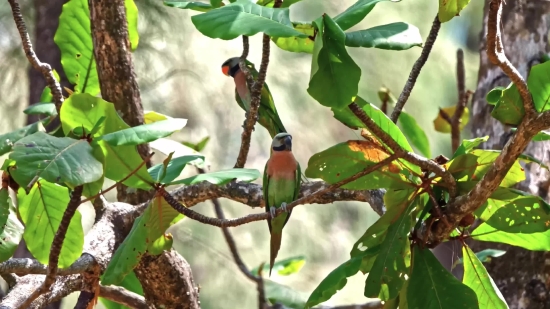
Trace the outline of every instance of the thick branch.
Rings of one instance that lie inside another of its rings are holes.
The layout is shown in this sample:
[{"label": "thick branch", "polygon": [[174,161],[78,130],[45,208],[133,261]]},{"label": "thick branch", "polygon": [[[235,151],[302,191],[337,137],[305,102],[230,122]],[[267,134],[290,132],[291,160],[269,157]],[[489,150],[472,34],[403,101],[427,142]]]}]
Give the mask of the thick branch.
[{"label": "thick branch", "polygon": [[13,17],[17,28],[21,38],[24,51],[27,58],[33,67],[43,75],[46,80],[51,92],[58,114],[59,114],[61,106],[64,100],[60,84],[54,77],[52,69],[50,65],[46,63],[42,63],[38,58],[33,50],[29,35],[24,21],[21,12],[18,2],[15,0],[7,0],[11,6]]},{"label": "thick branch", "polygon": [[397,121],[403,108],[407,101],[419,75],[422,68],[426,62],[428,58],[437,37],[441,24],[439,20],[437,13],[432,25],[431,29],[420,56],[415,63],[411,71],[408,79],[397,101],[393,111],[390,118],[395,124]]},{"label": "thick branch", "polygon": [[100,285],[100,296],[104,298],[120,304],[132,309],[147,309],[149,308],[146,303],[144,297],[140,295],[127,290],[121,287],[115,286],[104,286]]},{"label": "thick branch", "polygon": [[[244,217],[233,219],[226,219],[224,220],[205,216],[190,209],[180,203],[171,195],[162,188],[158,190],[162,193],[165,200],[176,210],[191,219],[207,224],[220,227],[235,227],[249,222],[265,220],[271,218],[271,214],[268,212],[257,214],[252,214]],[[356,180],[390,163],[399,157],[396,153],[389,157],[367,168],[351,177],[331,185],[310,195],[304,196],[287,205],[286,208],[288,212],[298,205],[310,203],[315,200],[315,198]],[[285,211],[281,207],[276,209],[275,215],[279,215]]]},{"label": "thick branch", "polygon": [[519,72],[510,62],[507,58],[504,52],[504,48],[502,44],[502,39],[500,27],[501,25],[502,10],[503,0],[492,0],[489,5],[488,21],[487,26],[487,55],[489,60],[495,65],[499,66],[504,73],[509,77],[517,88],[522,98],[526,115],[528,115],[536,112],[531,94],[528,89],[527,84]]},{"label": "thick branch", "polygon": [[[251,104],[250,109],[247,113],[247,117],[244,124],[244,130],[242,134],[241,144],[235,168],[243,168],[246,162],[250,146],[251,137],[254,126],[256,124],[261,97],[261,92],[264,85],[267,72],[267,68],[269,63],[270,45],[271,40],[268,35],[264,35],[263,39],[262,60],[257,80],[251,85]],[[242,66],[244,61],[241,57],[240,65],[241,69],[247,65]],[[245,70],[244,72],[247,77],[248,81],[250,73]],[[247,46],[248,40],[243,38],[243,44],[246,42],[245,46]],[[245,55],[244,50],[242,55]]]}]

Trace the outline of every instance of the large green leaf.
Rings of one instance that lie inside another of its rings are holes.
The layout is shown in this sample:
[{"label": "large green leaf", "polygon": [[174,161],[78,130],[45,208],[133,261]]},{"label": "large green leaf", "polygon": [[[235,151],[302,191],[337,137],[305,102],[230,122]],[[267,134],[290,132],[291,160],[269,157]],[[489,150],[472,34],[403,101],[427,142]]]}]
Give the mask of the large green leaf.
[{"label": "large green leaf", "polygon": [[202,12],[207,12],[214,9],[210,4],[202,2],[194,1],[164,1],[164,5],[171,7],[173,7],[183,9],[188,9],[197,11]]},{"label": "large green leaf", "polygon": [[53,116],[57,115],[56,107],[54,103],[37,103],[30,106],[23,111],[25,114],[32,115],[42,115]]},{"label": "large green leaf", "polygon": [[158,121],[150,124],[146,124],[117,131],[98,137],[94,141],[95,143],[102,141],[112,146],[120,146],[129,145],[133,146],[146,143],[170,135],[175,132],[180,130],[187,124],[187,119],[175,118],[170,118],[170,119]]},{"label": "large green leaf", "polygon": [[386,0],[359,0],[343,12],[334,18],[334,20],[344,31],[352,27],[357,24],[361,21],[367,16],[377,3]]},{"label": "large green leaf", "polygon": [[272,41],[280,48],[287,51],[294,52],[313,53],[314,45],[314,37],[315,33],[313,25],[310,23],[301,23],[293,22],[292,24],[295,30],[296,30],[308,36],[306,37],[272,37]]},{"label": "large green leaf", "polygon": [[350,47],[360,47],[375,48],[391,50],[406,50],[416,46],[422,46],[422,39],[418,28],[409,24],[401,22],[397,22],[367,29],[346,33],[345,44]]},{"label": "large green leaf", "polygon": [[[49,259],[50,249],[55,235],[59,227],[63,215],[69,202],[70,198],[68,189],[55,184],[40,180],[33,185],[28,195],[26,195],[20,190],[18,195],[19,205],[19,213],[22,220],[25,225],[25,230],[23,236],[29,250],[36,259],[43,264],[47,264]],[[71,220],[65,237],[59,258],[59,267],[64,268],[69,266],[80,257],[83,249],[84,241],[84,236],[80,212],[77,211]]]},{"label": "large green leaf", "polygon": [[418,246],[414,246],[412,256],[412,272],[410,276],[407,292],[407,300],[409,308],[436,309],[445,309],[449,308],[458,309],[475,309],[480,307],[475,293],[472,289],[458,281],[454,276],[445,269],[429,249],[422,249]]},{"label": "large green leaf", "polygon": [[517,233],[509,233],[497,230],[486,223],[483,223],[472,232],[472,238],[476,240],[490,242],[497,242],[525,248],[525,249],[535,251],[550,251],[550,229],[544,232],[527,234]]},{"label": "large green leaf", "polygon": [[480,306],[485,309],[503,309],[508,307],[502,295],[482,263],[469,247],[463,245],[464,267],[464,272],[463,283],[475,292]]},{"label": "large green leaf", "polygon": [[0,155],[6,154],[12,150],[14,143],[27,136],[33,134],[37,132],[44,132],[46,131],[43,124],[44,120],[43,121],[39,121],[16,130],[11,132],[0,135]]},{"label": "large green leaf", "polygon": [[442,23],[446,22],[450,20],[456,16],[459,16],[459,14],[466,6],[471,0],[439,0],[439,10],[438,14],[440,22]]},{"label": "large green leaf", "polygon": [[103,167],[101,163],[95,159],[92,152],[92,148],[86,140],[78,140],[65,137],[61,138],[54,137],[44,132],[38,132],[21,139],[15,143],[9,158],[17,162],[17,168],[12,170],[11,173],[15,180],[22,186],[27,186],[36,177],[41,177],[47,181],[54,183],[63,183],[72,186],[76,186],[96,181],[103,175]]},{"label": "large green leaf", "polygon": [[[97,131],[92,137],[96,137],[125,129],[130,128],[120,117],[116,111],[113,104],[88,94],[72,94],[63,104],[61,110],[61,118],[63,130],[67,134],[76,128],[84,128],[87,132],[91,132],[95,125],[103,117],[105,117],[104,121]],[[115,181],[119,181],[128,175],[142,163],[142,159],[134,146],[112,146],[102,141],[98,143],[102,148],[105,154],[105,177]],[[122,183],[128,186],[147,190],[151,188],[149,184],[154,182],[148,172],[146,167],[142,166],[138,171]]]},{"label": "large green leaf", "polygon": [[[127,290],[138,294],[143,296],[143,289],[139,281],[134,272],[130,272],[123,280],[119,285]],[[104,306],[108,309],[126,309],[127,307],[121,304],[108,300],[104,298],[100,297],[100,300]]]},{"label": "large green leaf", "polygon": [[264,279],[264,286],[266,298],[268,299],[271,304],[279,303],[285,306],[285,308],[296,309],[303,309],[305,305],[307,297],[306,294],[295,290],[289,287],[275,282],[268,279]]},{"label": "large green leaf", "polygon": [[402,112],[398,120],[398,123],[401,127],[404,134],[413,146],[419,150],[421,154],[427,158],[431,158],[431,154],[429,141],[427,136],[423,129],[420,127],[416,121],[416,119],[406,112]]},{"label": "large green leaf", "polygon": [[[100,92],[100,87],[93,52],[93,45],[91,33],[90,14],[87,0],[71,0],[63,5],[63,9],[59,19],[59,25],[55,35],[54,40],[61,52],[61,62],[68,79],[72,84],[76,84],[75,88],[75,92],[89,93],[95,96]],[[125,0],[129,38],[132,49],[137,48],[139,37],[137,31],[137,8],[133,0]]]},{"label": "large green leaf", "polygon": [[[305,265],[306,261],[304,256],[295,256],[285,259],[279,260],[273,264],[273,271],[279,275],[286,276],[299,272],[304,265]],[[262,269],[262,273],[267,273],[270,269],[269,264],[265,263]],[[258,274],[259,267],[256,267],[250,271],[253,275],[257,276]]]},{"label": "large green leaf", "polygon": [[548,75],[548,71],[550,70],[550,62],[544,62],[531,67],[528,79],[528,87],[532,95],[533,101],[535,107],[539,112],[544,111],[550,109],[550,79]]},{"label": "large green leaf", "polygon": [[196,155],[190,155],[171,159],[166,165],[166,167],[164,170],[165,164],[160,164],[156,165],[148,169],[148,172],[157,183],[170,183],[180,175],[185,166],[191,162],[198,160],[204,161],[204,157]]},{"label": "large green leaf", "polygon": [[404,275],[408,273],[407,261],[405,261],[409,252],[410,245],[408,235],[412,224],[410,212],[414,204],[410,203],[406,210],[402,212],[398,219],[390,225],[386,236],[381,244],[380,252],[373,265],[370,273],[366,280],[364,296],[372,298],[378,297],[385,301],[396,298],[399,294],[405,280]]},{"label": "large green leaf", "polygon": [[0,239],[2,240],[0,243],[0,262],[4,262],[13,256],[19,244],[24,231],[24,227],[18,219],[7,188],[2,188],[0,191]]},{"label": "large green leaf", "polygon": [[280,8],[276,9],[263,7],[254,3],[249,0],[238,0],[238,1],[222,7],[211,10],[205,13],[193,16],[191,19],[196,28],[204,35],[213,38],[219,38],[225,40],[231,40],[241,35],[251,36],[256,34],[262,32],[270,36],[281,37],[306,37],[306,35],[294,29],[290,21],[288,8]]},{"label": "large green leaf", "polygon": [[361,70],[349,55],[345,47],[345,40],[346,36],[342,29],[326,14],[322,18],[322,22],[316,25],[319,30],[316,40],[322,42],[322,46],[318,52],[313,58],[312,71],[308,89],[308,93],[322,105],[339,109],[346,108],[353,100],[357,94],[358,90],[358,85],[361,75]]},{"label": "large green leaf", "polygon": [[[165,138],[161,138],[156,140],[149,143],[149,146],[153,149],[162,153],[168,156],[171,152],[173,158],[191,155],[203,156],[200,152],[189,146],[182,143],[177,142],[173,140]],[[206,169],[206,160],[196,160],[188,163],[199,168]]]},{"label": "large green leaf", "polygon": [[213,184],[218,185],[223,185],[228,183],[235,178],[237,181],[250,182],[255,180],[260,177],[260,173],[257,169],[235,168],[233,169],[220,171],[202,174],[179,180],[170,183],[170,185],[182,184],[189,185],[199,183],[203,181],[207,181]]},{"label": "large green leaf", "polygon": [[454,154],[452,158],[455,158],[461,155],[465,154],[469,152],[482,143],[487,141],[489,138],[489,136],[483,136],[485,137],[480,137],[472,139],[463,140],[461,144],[458,148]]},{"label": "large green leaf", "polygon": [[520,94],[515,85],[512,82],[507,88],[503,90],[497,89],[492,89],[492,100],[494,100],[500,92],[500,97],[498,101],[492,111],[491,116],[496,119],[505,124],[510,125],[518,125],[521,121],[525,115],[525,111]]},{"label": "large green leaf", "polygon": [[[375,164],[390,156],[376,144],[371,141],[363,140],[351,140],[344,143],[340,143],[312,156],[309,160],[305,175],[310,178],[320,178],[331,184],[335,183],[350,177]],[[341,188],[360,190],[383,188],[408,188],[412,185],[405,174],[400,172],[405,171],[399,162],[395,161],[387,165],[382,167],[375,171],[345,185]]]},{"label": "large green leaf", "polygon": [[541,198],[537,196],[527,196],[518,198],[509,203],[501,206],[485,223],[499,230],[510,233],[524,233],[522,234],[538,233],[546,231],[550,228],[550,206]]},{"label": "large green leaf", "polygon": [[542,131],[538,133],[533,137],[532,141],[546,141],[550,140],[550,133],[549,133],[545,131]]}]

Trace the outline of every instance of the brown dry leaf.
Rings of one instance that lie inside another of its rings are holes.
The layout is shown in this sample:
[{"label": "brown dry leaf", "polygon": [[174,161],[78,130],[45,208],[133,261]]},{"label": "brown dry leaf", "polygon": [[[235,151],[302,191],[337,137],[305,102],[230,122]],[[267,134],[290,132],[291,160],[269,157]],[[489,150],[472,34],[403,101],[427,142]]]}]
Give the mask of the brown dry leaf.
[{"label": "brown dry leaf", "polygon": [[[356,140],[351,140],[347,142],[349,149],[355,152],[362,152],[366,160],[377,163],[385,159],[390,156],[385,150],[383,146],[375,139],[369,136],[362,136],[368,139],[364,141]],[[381,171],[388,171],[394,173],[398,173],[403,169],[397,164],[393,162],[389,164],[380,168]]]}]

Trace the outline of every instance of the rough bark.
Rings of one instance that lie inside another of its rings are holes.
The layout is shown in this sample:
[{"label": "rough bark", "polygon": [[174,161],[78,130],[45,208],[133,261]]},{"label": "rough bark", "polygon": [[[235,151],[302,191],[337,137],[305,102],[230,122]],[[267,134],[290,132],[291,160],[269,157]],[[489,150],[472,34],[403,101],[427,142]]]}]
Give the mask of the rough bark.
[{"label": "rough bark", "polygon": [[[504,256],[494,259],[486,266],[498,286],[512,309],[550,308],[550,297],[547,284],[550,275],[546,269],[546,260],[550,257],[543,252],[533,252],[502,244],[472,242],[471,246],[476,252],[490,247],[508,251]],[[506,55],[523,76],[527,78],[530,67],[539,63],[540,55],[549,51],[547,34],[550,30],[550,2],[537,0],[507,0],[503,10],[502,26],[503,40]],[[499,68],[491,64],[487,57],[485,40],[488,5],[489,1],[486,2],[480,50],[480,66],[477,89],[473,98],[472,109],[473,113],[472,130],[474,136],[490,136],[489,141],[481,146],[486,149],[501,149],[511,135],[510,131],[511,127],[503,125],[490,116],[493,107],[486,102],[485,97],[489,90],[497,86],[506,86],[511,82]],[[527,180],[521,185],[521,189],[543,197],[548,200],[549,172],[534,164],[530,164],[525,167]],[[525,152],[547,163],[550,155],[550,143],[546,142],[531,143]]]},{"label": "rough bark", "polygon": [[[89,0],[92,34],[94,45],[94,52],[100,83],[102,97],[106,100],[113,103],[124,121],[131,126],[137,126],[144,123],[144,118],[139,89],[132,61],[130,44],[128,36],[125,7],[123,0]],[[166,304],[165,308],[200,308],[198,301],[198,292],[195,287],[190,269],[179,255],[173,251],[168,251],[157,257],[146,254],[140,264],[135,270],[137,276],[143,286],[148,304],[155,305]],[[123,185],[117,187],[119,200],[135,205],[146,201],[152,196],[151,192],[139,190],[135,193],[129,193]],[[137,147],[142,158],[148,157],[149,152],[149,146]],[[151,277],[151,269],[159,276]]]}]

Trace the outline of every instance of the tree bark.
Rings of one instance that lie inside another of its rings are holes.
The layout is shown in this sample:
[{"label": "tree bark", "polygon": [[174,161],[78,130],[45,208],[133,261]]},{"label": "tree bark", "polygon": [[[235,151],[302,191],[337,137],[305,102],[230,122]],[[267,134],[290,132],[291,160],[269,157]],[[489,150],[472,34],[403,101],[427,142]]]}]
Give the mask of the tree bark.
[{"label": "tree bark", "polygon": [[[98,75],[103,99],[113,103],[124,121],[131,126],[137,126],[144,123],[143,110],[138,86],[131,57],[124,0],[89,0],[92,34],[94,46],[94,54],[97,65]],[[159,256],[144,255],[135,272],[143,287],[147,303],[153,308],[200,308],[198,297],[198,290],[194,283],[190,267],[182,257],[172,250],[165,252]],[[135,193],[129,193],[123,185],[117,187],[119,200],[135,205],[148,201],[152,196],[152,192],[139,190]],[[149,146],[137,147],[141,157],[145,158],[149,153]]]},{"label": "tree bark", "polygon": [[[506,250],[506,254],[486,264],[487,269],[502,293],[511,309],[550,308],[549,282],[550,270],[546,268],[550,261],[550,255],[544,252],[534,252],[507,245],[472,241],[471,246],[475,252],[488,248]],[[549,52],[548,35],[550,28],[550,2],[537,0],[507,0],[503,9],[502,24],[503,45],[508,58],[526,79],[531,66],[538,64],[541,54]],[[472,107],[473,114],[472,125],[473,135],[477,137],[489,135],[489,141],[480,146],[485,149],[502,149],[511,134],[510,127],[502,124],[491,117],[492,106],[486,103],[485,96],[495,86],[506,86],[511,82],[502,71],[488,60],[486,52],[486,25],[489,0],[486,0],[484,16],[484,26],[481,34],[480,61],[477,90],[473,98]],[[519,188],[532,194],[539,195],[548,200],[549,173],[535,164],[528,164],[525,168],[527,179]],[[533,156],[547,163],[549,162],[550,142],[538,142],[530,144],[525,153]]]}]

